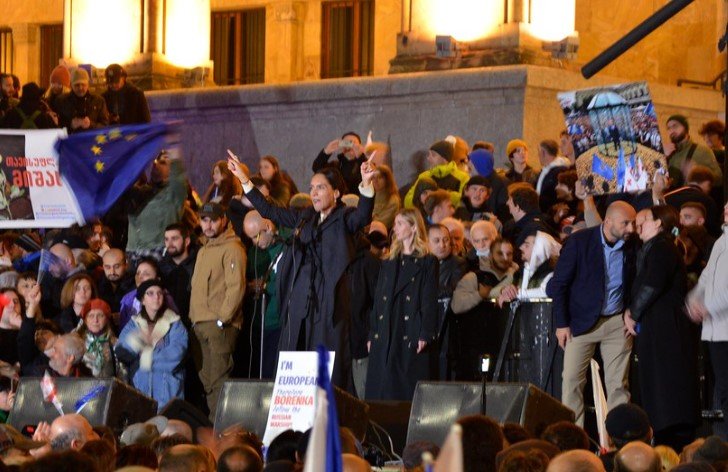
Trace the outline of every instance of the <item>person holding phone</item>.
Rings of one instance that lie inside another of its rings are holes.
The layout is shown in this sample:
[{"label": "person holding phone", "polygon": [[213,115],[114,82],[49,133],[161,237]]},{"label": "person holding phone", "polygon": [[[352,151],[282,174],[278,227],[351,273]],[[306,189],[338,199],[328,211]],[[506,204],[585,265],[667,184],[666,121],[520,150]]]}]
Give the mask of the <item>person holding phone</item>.
[{"label": "person holding phone", "polygon": [[349,331],[351,324],[351,290],[349,266],[356,254],[355,235],[371,222],[375,194],[372,181],[377,166],[367,160],[360,166],[362,181],[358,188],[360,196],[357,208],[346,207],[341,201],[346,185],[338,168],[324,167],[311,178],[310,193],[313,205],[302,210],[281,208],[269,202],[251,182],[245,168],[229,150],[229,168],[242,184],[245,195],[262,217],[270,220],[278,227],[294,228],[290,250],[285,251],[277,267],[277,279],[282,329],[279,345],[280,351],[315,350],[320,344],[335,352],[332,380],[335,385],[350,392],[354,392]]},{"label": "person holding phone", "polygon": [[[336,167],[340,172],[346,185],[345,193],[353,193],[358,194],[358,187],[362,180],[362,177],[360,169],[362,164],[367,161],[365,153],[365,149],[362,145],[360,136],[354,132],[347,132],[339,139],[334,139],[325,146],[313,162],[312,169],[315,174],[327,166]],[[336,155],[336,160],[330,161],[332,155]]]}]

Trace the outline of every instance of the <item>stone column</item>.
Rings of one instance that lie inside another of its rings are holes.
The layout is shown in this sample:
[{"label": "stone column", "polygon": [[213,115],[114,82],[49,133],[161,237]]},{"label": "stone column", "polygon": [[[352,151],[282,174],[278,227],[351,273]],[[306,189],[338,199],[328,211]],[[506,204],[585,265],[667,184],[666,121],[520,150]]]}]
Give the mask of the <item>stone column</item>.
[{"label": "stone column", "polygon": [[282,83],[303,80],[304,76],[304,19],[306,6],[305,2],[281,2],[267,5],[266,17],[265,78],[265,83]]},{"label": "stone column", "polygon": [[13,73],[21,79],[23,84],[30,82],[40,83],[40,47],[39,43],[40,31],[40,26],[26,23],[20,24],[10,24],[9,26],[12,30],[14,49],[14,56]]}]

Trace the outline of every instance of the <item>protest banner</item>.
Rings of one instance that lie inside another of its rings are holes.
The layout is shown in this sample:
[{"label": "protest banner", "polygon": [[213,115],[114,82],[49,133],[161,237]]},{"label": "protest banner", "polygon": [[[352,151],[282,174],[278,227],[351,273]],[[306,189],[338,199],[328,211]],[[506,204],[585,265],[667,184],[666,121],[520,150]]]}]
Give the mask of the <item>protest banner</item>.
[{"label": "protest banner", "polygon": [[[316,396],[318,365],[318,353],[313,351],[284,351],[279,354],[277,371],[271,399],[270,406],[263,442],[266,448],[273,439],[285,430],[305,431],[312,427],[316,410],[315,401]],[[330,376],[332,372],[335,353],[330,350],[328,368]]]},{"label": "protest banner", "polygon": [[78,221],[80,213],[59,170],[57,153],[54,147],[57,140],[66,136],[65,130],[0,130],[0,228],[61,228],[70,226]]}]

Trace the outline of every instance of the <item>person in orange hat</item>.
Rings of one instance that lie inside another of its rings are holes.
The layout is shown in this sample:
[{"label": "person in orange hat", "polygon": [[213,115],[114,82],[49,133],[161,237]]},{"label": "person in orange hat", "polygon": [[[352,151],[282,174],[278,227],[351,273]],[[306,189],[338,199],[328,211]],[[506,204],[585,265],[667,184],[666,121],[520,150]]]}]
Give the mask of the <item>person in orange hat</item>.
[{"label": "person in orange hat", "polygon": [[71,92],[71,74],[67,67],[63,65],[58,65],[52,70],[50,77],[49,86],[44,94],[43,99],[52,112],[56,114],[56,123],[57,121],[57,100],[62,94]]}]

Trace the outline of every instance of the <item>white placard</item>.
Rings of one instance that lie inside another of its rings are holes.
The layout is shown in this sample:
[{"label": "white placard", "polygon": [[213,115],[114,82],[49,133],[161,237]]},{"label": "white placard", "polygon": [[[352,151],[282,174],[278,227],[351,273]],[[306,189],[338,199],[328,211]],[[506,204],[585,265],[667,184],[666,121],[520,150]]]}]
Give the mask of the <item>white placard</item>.
[{"label": "white placard", "polygon": [[[263,442],[266,447],[282,432],[289,429],[296,431],[305,431],[312,427],[314,421],[318,366],[318,353],[313,351],[285,351],[279,353],[277,370]],[[328,371],[330,377],[333,369],[335,353],[330,350],[329,355]]]},{"label": "white placard", "polygon": [[58,166],[58,156],[54,146],[58,139],[67,137],[64,129],[23,131],[15,130],[1,130],[0,135],[0,210],[0,228],[37,228],[68,227],[81,220],[80,213],[65,181],[61,178]]}]

